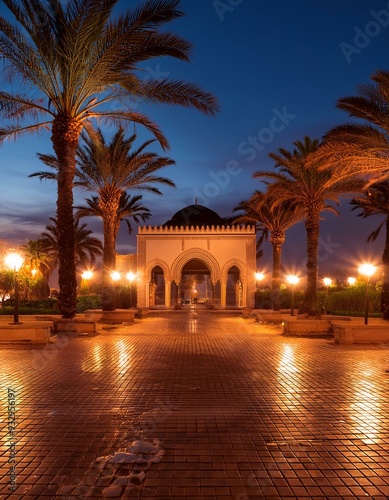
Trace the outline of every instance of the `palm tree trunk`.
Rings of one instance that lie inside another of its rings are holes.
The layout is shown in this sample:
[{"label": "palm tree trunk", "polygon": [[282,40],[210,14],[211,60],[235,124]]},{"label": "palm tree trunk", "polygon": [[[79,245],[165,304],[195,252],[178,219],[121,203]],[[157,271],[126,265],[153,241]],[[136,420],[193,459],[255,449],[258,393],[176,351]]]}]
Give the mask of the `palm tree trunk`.
[{"label": "palm tree trunk", "polygon": [[75,161],[79,135],[81,131],[81,124],[66,116],[57,116],[53,121],[51,141],[59,163],[57,193],[57,221],[59,261],[58,279],[59,285],[59,307],[63,318],[74,318],[76,311],[77,291],[75,241],[73,213],[73,189],[75,169]]},{"label": "palm tree trunk", "polygon": [[272,274],[272,290],[271,295],[273,306],[273,310],[279,311],[281,307],[281,298],[280,294],[281,286],[281,262],[282,246],[285,240],[285,235],[277,236],[276,237],[273,233],[270,238],[272,246],[273,269]]},{"label": "palm tree trunk", "polygon": [[116,292],[111,277],[111,272],[115,270],[116,266],[116,236],[118,203],[112,202],[112,200],[106,201],[100,199],[100,205],[103,215],[103,230],[104,238],[103,261],[103,283],[102,306],[103,310],[108,311],[116,310],[117,302]]},{"label": "palm tree trunk", "polygon": [[383,272],[382,278],[383,282],[381,294],[381,310],[383,319],[389,320],[389,216],[387,216],[386,221],[386,225],[385,244],[384,251],[382,256]]},{"label": "palm tree trunk", "polygon": [[320,214],[315,211],[311,210],[306,220],[305,224],[307,240],[307,261],[306,265],[307,273],[307,282],[304,300],[304,303],[300,312],[304,312],[310,314],[317,314],[317,296],[318,274],[318,253],[320,224],[319,221]]}]

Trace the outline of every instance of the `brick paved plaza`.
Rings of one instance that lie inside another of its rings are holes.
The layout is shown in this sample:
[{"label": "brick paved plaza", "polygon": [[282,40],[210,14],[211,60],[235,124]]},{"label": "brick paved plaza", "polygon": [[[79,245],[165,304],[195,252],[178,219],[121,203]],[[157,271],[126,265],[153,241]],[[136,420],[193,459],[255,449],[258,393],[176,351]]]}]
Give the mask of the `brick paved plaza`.
[{"label": "brick paved plaza", "polygon": [[[253,500],[262,498],[275,499],[388,499],[389,492],[389,348],[385,346],[337,346],[331,338],[298,338],[283,336],[281,326],[260,324],[238,315],[189,310],[172,313],[156,313],[131,325],[99,325],[99,335],[59,339],[49,347],[38,349],[0,346],[1,372],[1,499],[63,499],[104,498]],[[11,454],[15,457],[16,489],[10,494]],[[15,436],[11,436],[13,422],[16,427]]]}]

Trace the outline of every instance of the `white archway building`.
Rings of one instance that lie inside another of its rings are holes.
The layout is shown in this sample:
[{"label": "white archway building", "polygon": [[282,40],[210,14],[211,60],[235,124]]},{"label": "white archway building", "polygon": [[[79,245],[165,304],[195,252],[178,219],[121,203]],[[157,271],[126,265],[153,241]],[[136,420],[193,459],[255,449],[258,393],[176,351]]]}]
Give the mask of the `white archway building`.
[{"label": "white archway building", "polygon": [[[229,306],[227,295],[228,289],[236,297],[235,304],[229,304],[239,307],[254,307],[256,258],[256,234],[254,226],[238,226],[230,225],[211,210],[200,205],[192,205],[179,211],[164,225],[156,227],[139,227],[137,239],[137,272],[138,276],[137,293],[139,307],[148,307],[157,305],[155,291],[158,286],[163,288],[158,305],[169,307],[173,306],[184,299],[184,293],[183,276],[193,273],[205,276],[210,285],[206,285],[207,300],[222,308]],[[156,276],[162,279],[157,280]]]}]

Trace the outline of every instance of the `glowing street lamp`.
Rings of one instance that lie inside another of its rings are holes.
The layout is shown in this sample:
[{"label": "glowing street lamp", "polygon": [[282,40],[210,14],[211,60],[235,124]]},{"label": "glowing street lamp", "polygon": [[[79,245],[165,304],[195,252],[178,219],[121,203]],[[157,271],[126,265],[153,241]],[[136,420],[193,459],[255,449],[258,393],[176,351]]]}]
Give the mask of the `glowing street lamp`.
[{"label": "glowing street lamp", "polygon": [[290,315],[293,316],[294,316],[294,295],[295,287],[297,284],[300,278],[294,275],[288,275],[286,278],[288,282],[291,286],[291,311]]},{"label": "glowing street lamp", "polygon": [[355,277],[348,277],[347,281],[350,286],[353,286],[356,282],[357,281]]},{"label": "glowing street lamp", "polygon": [[90,281],[93,275],[93,272],[89,270],[85,270],[81,275],[82,279],[82,285],[86,286],[89,294],[90,289],[89,285],[89,281]]},{"label": "glowing street lamp", "polygon": [[23,257],[16,253],[11,253],[5,256],[5,263],[8,268],[13,271],[14,275],[14,290],[15,294],[14,305],[14,324],[20,324],[19,319],[19,287],[18,278],[17,274],[21,267],[24,261]]},{"label": "glowing street lamp", "polygon": [[119,281],[121,277],[120,273],[116,271],[112,271],[114,272],[111,272],[111,279],[116,282],[117,281]]},{"label": "glowing street lamp", "polygon": [[366,263],[367,264],[362,264],[358,269],[359,273],[365,276],[366,276],[366,286],[365,291],[366,289],[365,302],[365,311],[364,324],[367,325],[368,323],[369,301],[369,281],[371,276],[376,272],[376,268],[374,265]]},{"label": "glowing street lamp", "polygon": [[324,278],[323,279],[323,283],[326,288],[326,292],[328,296],[329,288],[330,287],[332,283],[332,279],[327,277],[326,277]]},{"label": "glowing street lamp", "polygon": [[265,273],[260,272],[256,272],[255,274],[255,278],[257,282],[259,282],[263,280],[265,275],[263,274]]}]

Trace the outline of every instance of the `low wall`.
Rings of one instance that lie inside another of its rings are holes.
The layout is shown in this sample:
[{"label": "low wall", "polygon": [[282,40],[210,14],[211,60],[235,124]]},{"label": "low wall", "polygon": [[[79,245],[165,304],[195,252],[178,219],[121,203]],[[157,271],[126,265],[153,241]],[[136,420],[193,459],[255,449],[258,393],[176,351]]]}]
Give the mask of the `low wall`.
[{"label": "low wall", "polygon": [[139,311],[136,309],[117,309],[113,311],[93,310],[88,310],[84,311],[85,317],[87,319],[95,321],[120,322],[126,322],[133,323],[135,320],[135,314]]},{"label": "low wall", "polygon": [[72,335],[94,333],[96,332],[96,322],[89,319],[79,318],[66,319],[64,318],[57,318],[53,320],[54,326],[54,332],[59,333],[66,333]]},{"label": "low wall", "polygon": [[292,318],[284,320],[284,333],[286,334],[298,336],[307,335],[327,335],[332,333],[331,325],[331,321],[328,319],[307,319]]},{"label": "low wall", "polygon": [[332,325],[335,341],[340,344],[374,344],[389,343],[389,325],[381,324],[370,324],[366,325],[358,324],[347,324],[333,321]]},{"label": "low wall", "polygon": [[7,323],[2,321],[0,324],[0,342],[27,342],[36,345],[43,345],[48,343],[50,339],[51,328],[53,324],[51,321],[32,321],[22,322],[19,324]]}]

